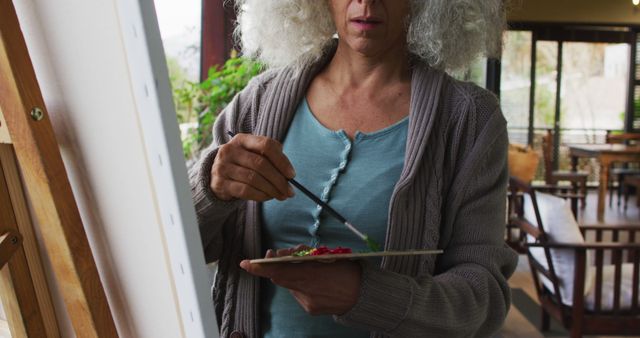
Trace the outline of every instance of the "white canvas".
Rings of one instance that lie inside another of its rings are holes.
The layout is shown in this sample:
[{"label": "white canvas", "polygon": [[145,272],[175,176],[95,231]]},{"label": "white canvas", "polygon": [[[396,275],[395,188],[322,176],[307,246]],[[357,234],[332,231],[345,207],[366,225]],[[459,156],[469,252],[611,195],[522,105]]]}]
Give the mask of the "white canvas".
[{"label": "white canvas", "polygon": [[[217,337],[217,332],[197,227],[188,189],[185,166],[181,159],[176,120],[170,118],[173,109],[152,0],[14,0],[21,25],[54,128],[69,177],[120,337]],[[63,337],[74,336],[59,296],[54,295]],[[56,280],[49,274],[53,287]],[[43,251],[45,263],[50,260]]]}]

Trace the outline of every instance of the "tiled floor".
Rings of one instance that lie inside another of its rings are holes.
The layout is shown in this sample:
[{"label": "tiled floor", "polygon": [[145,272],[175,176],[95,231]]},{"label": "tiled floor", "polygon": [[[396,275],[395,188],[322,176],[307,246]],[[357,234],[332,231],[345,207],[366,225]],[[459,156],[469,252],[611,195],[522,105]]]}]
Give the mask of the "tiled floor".
[{"label": "tiled floor", "polygon": [[[595,191],[590,191],[587,200],[586,208],[579,212],[579,222],[582,224],[606,224],[610,225],[631,224],[637,224],[640,228],[640,210],[637,208],[634,196],[630,196],[628,203],[628,208],[625,212],[623,207],[618,208],[615,195],[613,201],[613,205],[610,209],[607,198],[604,222],[598,222],[596,216],[597,195]],[[503,327],[496,337],[553,337],[553,335],[545,335],[538,330],[539,323],[531,323],[520,310],[512,306],[505,323]],[[531,298],[537,302],[537,297],[534,289],[526,256],[520,256],[520,261],[516,271],[509,281],[512,288],[519,288],[526,292]]]}]

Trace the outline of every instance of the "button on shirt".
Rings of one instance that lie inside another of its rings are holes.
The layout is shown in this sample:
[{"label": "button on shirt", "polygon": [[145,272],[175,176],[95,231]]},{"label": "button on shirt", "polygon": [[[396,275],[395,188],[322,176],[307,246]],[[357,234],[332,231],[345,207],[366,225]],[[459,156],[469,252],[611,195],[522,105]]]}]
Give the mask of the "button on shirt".
[{"label": "button on shirt", "polygon": [[[283,144],[284,151],[298,173],[295,179],[334,208],[361,231],[383,246],[387,228],[389,202],[395,185],[403,168],[408,125],[408,117],[386,128],[370,133],[356,132],[352,141],[343,130],[333,131],[326,128],[316,119],[304,99],[296,112]],[[296,195],[285,201],[272,200],[263,203],[262,214],[264,222],[263,241],[265,249],[289,248],[301,244],[312,246],[325,245],[333,248],[339,246],[351,248],[355,252],[368,251],[366,244],[337,220],[322,212],[322,208],[297,190]],[[369,337],[368,332],[342,326],[334,322],[332,316],[312,316],[307,314],[286,289],[274,285],[266,280],[262,282],[262,330],[265,337]],[[378,265],[379,259],[373,262]]]}]

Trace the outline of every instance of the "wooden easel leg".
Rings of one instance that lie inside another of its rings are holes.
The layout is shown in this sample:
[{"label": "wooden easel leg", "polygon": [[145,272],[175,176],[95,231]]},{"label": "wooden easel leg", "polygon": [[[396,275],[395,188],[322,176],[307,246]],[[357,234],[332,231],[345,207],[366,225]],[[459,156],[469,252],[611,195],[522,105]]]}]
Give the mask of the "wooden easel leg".
[{"label": "wooden easel leg", "polygon": [[[53,321],[48,323],[51,330],[47,330],[42,314],[27,261],[24,247],[22,245],[9,261],[7,265],[0,271],[0,297],[7,316],[12,336],[19,337],[60,337],[53,309],[49,299],[50,310],[49,314],[53,317]],[[4,161],[0,160],[0,197],[0,223],[3,231],[12,230],[18,231],[18,223],[9,191],[7,176],[3,169]],[[0,148],[11,147],[8,145],[0,145]],[[46,281],[44,287],[46,288]]]},{"label": "wooden easel leg", "polygon": [[[27,204],[27,200],[23,189],[15,154],[12,146],[8,144],[0,144],[0,183],[2,192],[6,191],[11,204],[6,209],[13,212],[13,222],[6,222],[2,219],[3,231],[9,228],[17,230],[24,239],[19,252],[15,254],[13,259],[16,266],[20,266],[23,255],[26,260],[24,266],[28,268],[29,280],[19,281],[22,285],[27,282],[33,286],[39,309],[39,314],[42,318],[46,333],[45,337],[60,337],[60,333],[51,295],[41,258],[38,243]],[[11,276],[12,265],[2,271],[2,285],[10,285],[11,280],[17,278]],[[4,304],[5,298],[3,289],[0,293]]]},{"label": "wooden easel leg", "polygon": [[44,247],[52,261],[52,269],[58,281],[58,285],[75,332],[78,337],[119,337],[85,230],[62,159],[59,148],[21,29],[12,0],[0,0],[0,12],[2,16],[0,23],[0,104],[25,184],[25,189],[32,201],[34,215],[38,221]]}]

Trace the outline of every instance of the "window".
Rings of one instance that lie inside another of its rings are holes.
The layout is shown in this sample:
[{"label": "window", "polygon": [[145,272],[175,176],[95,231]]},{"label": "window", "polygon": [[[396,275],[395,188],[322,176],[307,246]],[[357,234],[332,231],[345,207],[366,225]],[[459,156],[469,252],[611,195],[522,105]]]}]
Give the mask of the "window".
[{"label": "window", "polygon": [[508,123],[509,129],[509,136],[512,141],[524,144],[527,143],[529,119],[529,103],[531,84],[531,59],[532,33],[528,31],[507,31],[504,38],[505,42],[503,51],[501,67],[500,95],[502,110]]}]

